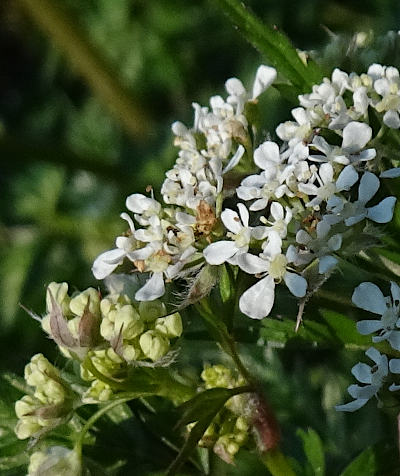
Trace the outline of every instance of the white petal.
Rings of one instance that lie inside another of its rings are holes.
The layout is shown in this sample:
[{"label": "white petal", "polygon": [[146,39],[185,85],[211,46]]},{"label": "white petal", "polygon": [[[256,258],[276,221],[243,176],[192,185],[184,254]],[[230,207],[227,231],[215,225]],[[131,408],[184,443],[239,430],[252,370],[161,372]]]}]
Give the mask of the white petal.
[{"label": "white petal", "polygon": [[276,69],[265,65],[260,65],[257,71],[253,86],[253,92],[252,99],[256,98],[268,88],[274,81],[276,79],[277,73]]},{"label": "white petal", "polygon": [[319,272],[320,274],[324,274],[331,270],[331,269],[337,265],[338,261],[335,257],[329,255],[321,258],[320,257],[319,264]]},{"label": "white petal", "polygon": [[120,214],[120,216],[121,218],[128,222],[131,232],[134,233],[135,231],[135,227],[132,218],[126,213],[124,212]]},{"label": "white petal", "polygon": [[370,172],[365,172],[361,178],[359,186],[358,196],[358,200],[366,204],[376,193],[379,188],[380,184],[378,177],[374,174]]},{"label": "white petal", "polygon": [[237,96],[241,96],[246,94],[246,91],[241,81],[237,78],[231,78],[226,81],[225,86],[227,92],[231,95]]},{"label": "white petal", "polygon": [[249,253],[241,253],[237,258],[237,265],[245,272],[249,274],[257,274],[265,272],[269,270],[270,265],[269,261],[263,259],[257,256],[253,255]]},{"label": "white petal", "polygon": [[376,150],[373,148],[369,148],[371,149],[366,149],[361,152],[358,156],[357,155],[353,157],[359,158],[357,159],[360,161],[368,161],[374,159],[376,156]]},{"label": "white petal", "polygon": [[384,114],[383,119],[383,123],[388,127],[394,129],[398,129],[400,126],[400,120],[398,112],[393,110],[389,110]]},{"label": "white petal", "polygon": [[380,353],[376,348],[372,347],[370,347],[365,353],[366,355],[378,365],[378,367],[380,366],[386,361],[387,364],[387,356],[385,355],[380,354]]},{"label": "white petal", "polygon": [[371,384],[372,381],[371,368],[370,366],[364,363],[358,363],[353,367],[351,371],[358,381],[365,384]]},{"label": "white petal", "polygon": [[390,344],[392,348],[399,351],[400,349],[400,331],[392,331],[390,334],[389,338],[387,339]]},{"label": "white petal", "polygon": [[203,254],[207,262],[212,265],[219,265],[223,263],[228,259],[232,257],[238,250],[237,246],[236,246],[234,241],[220,241],[211,244],[203,250]]},{"label": "white petal", "polygon": [[375,332],[383,328],[382,323],[380,320],[364,320],[357,322],[357,328],[358,332],[362,335],[367,335]]},{"label": "white petal", "polygon": [[221,219],[224,225],[227,229],[233,233],[237,234],[241,231],[243,227],[240,221],[240,220],[239,216],[237,212],[230,209],[226,209],[222,211],[221,215]]},{"label": "white petal", "polygon": [[[253,211],[258,211],[263,209],[267,207],[268,201],[267,199],[258,199],[250,206],[250,210]],[[240,196],[239,198],[241,198]]]},{"label": "white petal", "polygon": [[322,152],[326,155],[328,155],[331,151],[332,148],[323,137],[319,136],[315,136],[311,145],[315,147],[318,150]]},{"label": "white petal", "polygon": [[239,307],[242,313],[254,319],[261,319],[269,315],[274,303],[274,299],[275,295],[274,291],[275,285],[274,280],[269,276],[262,279],[243,293],[239,301]]},{"label": "white petal", "polygon": [[264,254],[269,257],[273,257],[281,253],[282,244],[282,240],[280,236],[279,237],[279,233],[274,230],[273,230],[268,234],[267,244],[263,249],[263,254]]},{"label": "white petal", "polygon": [[342,235],[340,234],[334,234],[328,241],[328,246],[330,250],[335,251],[339,250],[341,248],[342,242]]},{"label": "white petal", "polygon": [[364,123],[356,122],[351,122],[347,124],[343,130],[343,136],[342,149],[346,152],[351,154],[352,153],[359,152],[370,140],[372,136],[372,131],[371,127]]},{"label": "white petal", "polygon": [[389,368],[392,373],[395,373],[400,374],[400,359],[391,359],[389,362]]},{"label": "white petal", "polygon": [[282,220],[284,216],[284,212],[283,207],[279,202],[273,202],[271,205],[270,212],[271,210],[271,214],[275,221]]},{"label": "white petal", "polygon": [[283,279],[284,279],[286,285],[292,294],[297,297],[304,297],[306,293],[307,287],[307,282],[305,278],[299,275],[294,273],[286,272]]},{"label": "white petal", "polygon": [[400,302],[400,287],[395,282],[391,281],[391,292],[393,300],[396,304],[396,300],[398,302]]},{"label": "white petal", "polygon": [[228,163],[225,167],[222,172],[223,175],[235,167],[239,162],[245,151],[244,147],[240,144],[237,150]]},{"label": "white petal", "polygon": [[369,66],[367,73],[373,80],[375,80],[380,78],[385,75],[385,70],[383,66],[379,64],[375,63],[373,63],[373,64]]},{"label": "white petal", "polygon": [[312,237],[304,230],[299,230],[296,235],[296,242],[300,244],[306,245],[312,241]]},{"label": "white petal", "polygon": [[375,206],[367,209],[367,217],[377,223],[387,223],[391,221],[393,216],[394,208],[396,201],[396,197],[387,197]]},{"label": "white petal", "polygon": [[156,299],[160,297],[164,294],[165,290],[164,281],[162,272],[153,273],[153,275],[146,282],[144,286],[136,292],[135,297],[136,301],[151,301]]},{"label": "white petal", "polygon": [[292,116],[294,117],[298,124],[302,125],[306,125],[309,124],[309,120],[307,116],[307,114],[304,108],[300,107],[296,107],[298,108],[294,108],[291,112]]},{"label": "white petal", "polygon": [[117,266],[122,263],[123,259],[126,254],[124,250],[118,248],[111,250],[107,251],[99,255],[95,260],[92,267],[92,272],[95,278],[99,280],[103,279],[107,276],[112,273]]},{"label": "white petal", "polygon": [[347,165],[342,171],[339,176],[336,182],[336,187],[338,191],[346,190],[350,190],[351,186],[355,184],[358,179],[358,174],[352,165]]},{"label": "white petal", "polygon": [[257,148],[254,153],[254,161],[257,166],[264,170],[270,167],[270,162],[279,163],[280,161],[279,146],[274,142],[270,141],[266,141]]},{"label": "white petal", "polygon": [[351,217],[345,219],[345,222],[346,226],[351,226],[357,223],[358,223],[366,217],[367,210],[366,212],[366,210],[358,215]]},{"label": "white petal", "polygon": [[400,177],[400,167],[396,167],[396,168],[389,169],[381,173],[380,176],[382,178],[395,178]]},{"label": "white petal", "polygon": [[332,182],[333,178],[333,168],[331,164],[329,163],[324,163],[320,166],[319,173],[320,177],[322,180],[324,184],[326,184]]},{"label": "white petal", "polygon": [[352,301],[356,306],[360,308],[376,314],[383,315],[386,310],[386,302],[384,297],[380,289],[374,284],[370,282],[362,282],[354,291],[352,297]]},{"label": "white petal", "polygon": [[360,398],[353,401],[343,405],[336,405],[335,408],[337,411],[352,412],[356,411],[362,407],[367,403],[369,399],[362,399]]},{"label": "white petal", "polygon": [[249,213],[246,206],[244,204],[240,203],[238,203],[238,207],[241,220],[243,225],[247,228],[249,223]]}]

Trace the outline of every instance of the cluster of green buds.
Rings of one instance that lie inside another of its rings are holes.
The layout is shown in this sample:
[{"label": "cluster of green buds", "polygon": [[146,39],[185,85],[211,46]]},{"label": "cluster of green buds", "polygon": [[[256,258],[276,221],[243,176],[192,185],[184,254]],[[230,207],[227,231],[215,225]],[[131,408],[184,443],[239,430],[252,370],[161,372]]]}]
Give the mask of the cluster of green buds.
[{"label": "cluster of green buds", "polygon": [[[83,403],[105,402],[111,398],[113,391],[110,381],[116,380],[120,381],[126,378],[130,366],[149,366],[164,365],[172,360],[166,354],[170,354],[172,341],[182,334],[182,321],[179,313],[168,314],[165,305],[157,300],[150,302],[137,302],[132,300],[125,294],[109,294],[103,298],[95,288],[89,288],[82,292],[77,292],[69,296],[67,283],[53,283],[48,286],[46,299],[47,313],[42,319],[42,327],[54,340],[67,358],[78,360],[81,365],[81,378],[90,383],[90,387],[83,396]],[[100,374],[105,379],[99,378]]]},{"label": "cluster of green buds", "polygon": [[32,394],[24,396],[16,402],[15,407],[16,414],[19,419],[15,430],[16,434],[19,439],[25,439],[33,436],[37,436],[67,420],[73,409],[74,395],[68,384],[61,377],[57,369],[41,354],[36,354],[32,358],[30,363],[25,366],[25,379],[27,384],[34,388]]},{"label": "cluster of green buds", "polygon": [[[241,394],[230,398],[207,429],[199,443],[200,446],[214,449],[214,453],[229,464],[233,463],[234,457],[241,447],[246,444],[249,438],[250,429],[250,423],[245,411],[247,404],[247,395]],[[205,389],[218,388],[233,388],[244,385],[244,380],[240,377],[235,377],[230,369],[222,365],[213,365],[205,368],[201,375]]]}]

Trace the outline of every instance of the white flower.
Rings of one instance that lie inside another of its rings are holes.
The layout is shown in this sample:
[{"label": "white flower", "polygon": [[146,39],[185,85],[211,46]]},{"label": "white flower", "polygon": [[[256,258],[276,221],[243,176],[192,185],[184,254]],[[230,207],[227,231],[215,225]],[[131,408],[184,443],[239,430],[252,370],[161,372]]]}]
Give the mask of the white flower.
[{"label": "white flower", "polygon": [[270,226],[266,228],[267,235],[273,231],[277,232],[282,239],[286,238],[287,234],[287,229],[288,225],[291,221],[293,216],[291,209],[289,207],[285,207],[286,214],[284,213],[284,209],[282,205],[278,202],[272,202],[270,209],[271,216],[274,221],[268,220],[264,217],[260,217],[260,221]]},{"label": "white flower", "polygon": [[278,125],[276,129],[276,133],[281,140],[288,141],[290,147],[294,147],[298,143],[302,141],[307,142],[312,135],[314,124],[309,111],[301,107],[299,107],[292,110],[291,113],[296,122],[291,121],[287,121]]},{"label": "white flower", "polygon": [[337,179],[336,181],[334,178],[334,171],[332,165],[329,163],[323,163],[319,169],[319,174],[315,174],[319,187],[313,183],[309,182],[305,184],[301,183],[298,185],[300,191],[308,195],[315,195],[315,198],[306,204],[307,207],[312,207],[318,210],[321,202],[329,200],[335,193],[349,190],[351,187],[358,179],[358,175],[353,166],[349,165],[344,168]]},{"label": "white flower", "polygon": [[370,149],[362,150],[370,140],[372,136],[372,129],[367,124],[358,122],[350,122],[343,128],[343,139],[341,147],[333,146],[327,143],[325,139],[320,136],[314,137],[312,144],[317,150],[321,151],[325,155],[310,155],[310,159],[319,162],[336,162],[345,165],[362,161],[367,161],[373,159],[376,155],[375,149]]},{"label": "white flower", "polygon": [[270,141],[266,141],[257,148],[254,153],[254,163],[264,171],[258,175],[251,175],[245,178],[237,189],[237,196],[243,200],[248,200],[257,199],[250,207],[250,211],[256,211],[264,209],[271,198],[280,198],[285,194],[293,196],[285,183],[284,183],[288,176],[289,171],[288,166],[283,164],[285,157],[281,157],[278,145]]},{"label": "white flower", "polygon": [[95,278],[100,280],[111,274],[123,261],[126,256],[132,261],[142,259],[150,253],[152,252],[142,248],[143,244],[138,241],[135,236],[135,228],[132,220],[127,213],[122,213],[120,217],[128,222],[130,229],[130,236],[120,236],[116,238],[116,248],[102,253],[95,260],[92,267],[92,271]]},{"label": "white flower", "polygon": [[332,253],[337,251],[341,248],[342,242],[342,235],[338,233],[329,237],[330,225],[323,220],[317,224],[316,231],[316,238],[314,238],[302,228],[296,233],[296,242],[301,245],[298,250],[293,244],[289,246],[287,254],[292,262],[300,266],[309,263],[317,257],[319,260],[319,273],[324,274],[333,269],[338,262],[337,258],[331,255]]},{"label": "white flower", "polygon": [[371,200],[378,190],[380,185],[379,179],[372,172],[365,172],[360,181],[358,192],[358,200],[354,202],[349,202],[337,197],[332,197],[327,204],[327,209],[333,213],[337,217],[344,221],[347,226],[351,226],[359,222],[365,218],[367,218],[377,223],[387,223],[392,220],[396,198],[394,197],[387,197],[375,206],[369,207],[365,205]]},{"label": "white flower", "polygon": [[357,323],[357,328],[361,335],[366,335],[380,331],[378,335],[372,338],[373,342],[380,342],[386,339],[394,349],[400,350],[400,330],[397,329],[400,327],[400,287],[395,283],[391,281],[391,291],[392,297],[384,297],[380,289],[374,284],[370,282],[363,282],[354,291],[352,298],[353,303],[360,308],[381,316],[380,320],[362,320]]},{"label": "white flower", "polygon": [[355,400],[343,405],[338,405],[335,407],[337,411],[345,411],[352,412],[357,410],[366,404],[368,400],[378,393],[381,388],[388,373],[388,360],[386,355],[381,355],[377,349],[371,347],[366,351],[366,355],[375,362],[375,366],[370,366],[364,363],[357,363],[352,369],[352,373],[361,384],[366,384],[362,386],[353,384],[348,387],[348,392]]},{"label": "white flower", "polygon": [[277,232],[273,231],[268,236],[268,240],[260,257],[247,253],[240,254],[237,260],[239,267],[244,271],[250,274],[261,274],[263,277],[259,281],[244,292],[240,298],[239,305],[241,312],[254,319],[261,319],[269,315],[274,303],[275,293],[275,281],[280,282],[283,280],[293,295],[297,297],[305,297],[307,286],[307,281],[301,276],[287,270],[289,262],[286,256],[281,253],[282,240]]},{"label": "white flower", "polygon": [[382,97],[381,101],[374,104],[375,109],[379,112],[384,112],[383,121],[387,127],[397,129],[400,127],[400,119],[399,115],[400,103],[400,82],[399,71],[393,67],[383,67],[380,65],[372,65],[368,71],[369,75],[372,70],[375,78],[373,86],[376,92]]},{"label": "white flower", "polygon": [[149,223],[149,218],[160,213],[161,209],[161,204],[154,199],[141,194],[133,194],[128,196],[126,200],[126,208],[134,213],[135,220],[141,225],[144,226]]},{"label": "white flower", "polygon": [[240,216],[234,211],[230,209],[225,209],[221,214],[221,219],[225,227],[229,230],[227,234],[233,241],[222,240],[211,244],[204,249],[203,254],[208,263],[214,265],[219,265],[227,261],[232,264],[236,264],[237,256],[242,253],[247,252],[249,247],[250,241],[253,236],[262,239],[265,237],[265,227],[249,227],[249,212],[244,204],[239,203],[238,206]]}]

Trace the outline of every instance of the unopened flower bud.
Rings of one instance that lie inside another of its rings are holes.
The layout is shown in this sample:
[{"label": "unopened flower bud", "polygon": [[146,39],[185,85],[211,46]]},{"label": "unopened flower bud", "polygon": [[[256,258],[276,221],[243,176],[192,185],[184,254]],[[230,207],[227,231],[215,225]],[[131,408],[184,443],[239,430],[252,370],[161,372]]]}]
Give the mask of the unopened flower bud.
[{"label": "unopened flower bud", "polygon": [[182,334],[182,321],[179,313],[175,313],[166,317],[158,318],[155,323],[155,329],[165,336],[169,338],[173,338],[178,337]]},{"label": "unopened flower bud", "polygon": [[204,381],[207,388],[213,388],[217,387],[230,388],[233,386],[233,378],[230,370],[226,367],[222,365],[213,365],[215,366],[208,367],[203,370],[201,377]]},{"label": "unopened flower bud", "polygon": [[167,353],[170,347],[169,340],[157,331],[148,331],[141,335],[139,340],[140,346],[145,356],[153,361],[157,361]]},{"label": "unopened flower bud", "polygon": [[141,301],[139,304],[139,313],[141,317],[144,321],[152,321],[166,314],[166,307],[161,301],[155,300],[153,301]]},{"label": "unopened flower bud", "polygon": [[47,312],[50,313],[52,309],[52,302],[50,296],[50,292],[54,299],[60,306],[64,315],[70,314],[69,303],[70,305],[70,298],[68,295],[68,285],[66,282],[60,283],[52,282],[47,286],[46,298],[46,302]]},{"label": "unopened flower bud", "polygon": [[89,288],[71,298],[69,307],[71,312],[77,316],[81,316],[83,313],[89,301],[89,311],[97,316],[100,312],[100,299],[99,292],[93,288]]},{"label": "unopened flower bud", "polygon": [[83,402],[88,404],[108,401],[113,396],[113,392],[110,386],[101,381],[97,379],[92,382],[90,387],[85,393],[82,398]]}]

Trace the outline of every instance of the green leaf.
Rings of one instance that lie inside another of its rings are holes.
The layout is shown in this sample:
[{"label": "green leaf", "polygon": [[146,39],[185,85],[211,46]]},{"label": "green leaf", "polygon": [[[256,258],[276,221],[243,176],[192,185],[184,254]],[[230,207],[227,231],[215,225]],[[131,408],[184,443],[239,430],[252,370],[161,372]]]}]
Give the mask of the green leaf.
[{"label": "green leaf", "polygon": [[182,414],[176,426],[183,426],[193,422],[198,421],[204,418],[208,418],[209,415],[214,413],[215,408],[221,408],[229,398],[235,395],[249,391],[249,387],[239,387],[231,389],[221,388],[214,388],[206,390],[198,394],[190,400],[182,404],[178,409]]},{"label": "green leaf", "polygon": [[368,448],[361,453],[358,457],[351,462],[341,474],[340,476],[375,476],[379,474],[376,462],[375,452],[372,448]]},{"label": "green leaf", "polygon": [[333,335],[344,345],[356,346],[360,348],[368,348],[371,344],[371,337],[361,335],[357,330],[355,322],[346,316],[330,310],[322,310],[321,313],[324,320],[327,324]]},{"label": "green leaf", "polygon": [[314,476],[323,476],[325,473],[325,460],[323,446],[322,442],[319,436],[313,429],[309,428],[307,432],[303,430],[299,429],[297,432],[298,436],[302,439],[304,451],[308,461],[312,468]]},{"label": "green leaf", "polygon": [[306,92],[311,89],[313,84],[321,82],[323,75],[321,70],[312,62],[307,65],[304,64],[300,57],[288,38],[276,28],[271,28],[265,25],[256,17],[248,11],[243,3],[237,0],[217,0],[218,5],[230,18],[233,23],[238,27],[245,38],[283,75],[295,86],[298,92]]}]

